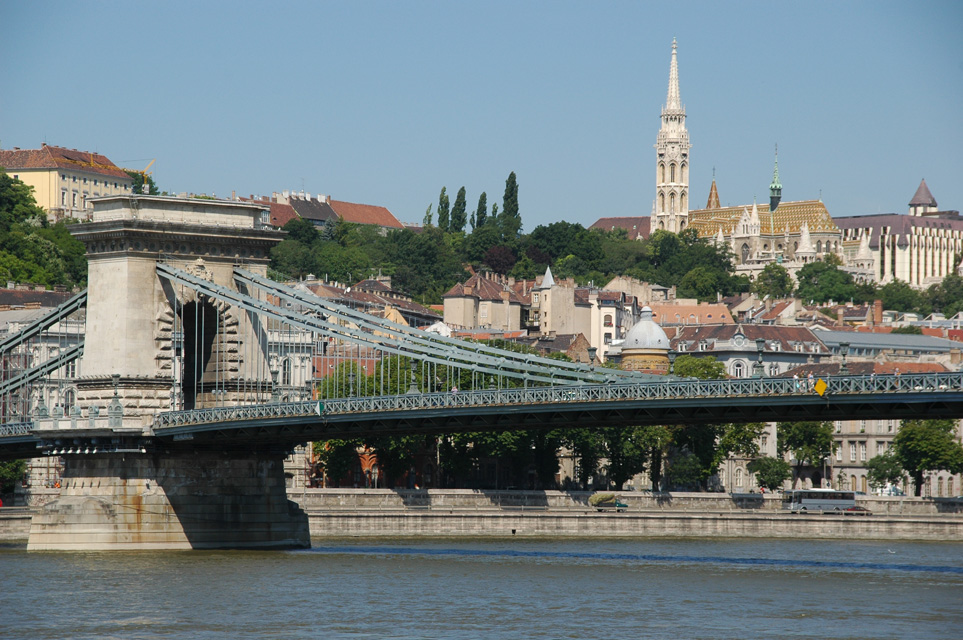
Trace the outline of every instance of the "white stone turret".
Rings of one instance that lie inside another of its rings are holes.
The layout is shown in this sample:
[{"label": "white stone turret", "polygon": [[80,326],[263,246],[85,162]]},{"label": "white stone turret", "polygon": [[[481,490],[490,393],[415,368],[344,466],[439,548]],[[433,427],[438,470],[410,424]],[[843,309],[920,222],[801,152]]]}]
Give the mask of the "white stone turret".
[{"label": "white stone turret", "polygon": [[690,147],[685,122],[685,109],[680,99],[676,41],[673,39],[669,84],[666,103],[662,110],[662,123],[655,146],[657,153],[657,178],[656,208],[652,230],[661,229],[678,233],[688,225],[688,201],[689,153]]}]

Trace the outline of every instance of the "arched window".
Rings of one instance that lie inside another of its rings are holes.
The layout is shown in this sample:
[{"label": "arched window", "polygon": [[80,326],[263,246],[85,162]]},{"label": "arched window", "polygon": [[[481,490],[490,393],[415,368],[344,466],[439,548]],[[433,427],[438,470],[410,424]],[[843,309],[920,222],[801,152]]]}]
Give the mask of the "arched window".
[{"label": "arched window", "polygon": [[664,163],[660,163],[660,169],[661,177],[660,182],[664,183],[666,178],[665,165]]},{"label": "arched window", "polygon": [[732,373],[733,377],[738,378],[744,378],[746,370],[744,362],[740,361],[735,361],[732,366]]},{"label": "arched window", "polygon": [[664,193],[660,193],[659,196],[659,212],[664,212],[665,210],[665,197]]},{"label": "arched window", "polygon": [[744,263],[748,260],[750,249],[748,244],[744,242],[741,249],[742,263]]},{"label": "arched window", "polygon": [[735,471],[735,486],[740,488],[743,487],[743,471],[741,467],[737,467]]},{"label": "arched window", "polygon": [[674,193],[670,194],[670,211],[671,213],[675,213],[676,209],[676,197]]},{"label": "arched window", "polygon": [[670,182],[675,184],[676,180],[676,166],[673,162],[671,165],[670,163]]},{"label": "arched window", "polygon": [[686,195],[687,194],[683,193],[680,196],[680,210],[685,212],[686,208]]},{"label": "arched window", "polygon": [[292,364],[290,358],[286,358],[282,361],[281,384],[285,386],[290,386],[292,383]]},{"label": "arched window", "polygon": [[816,246],[816,252],[818,253],[822,253],[822,243],[821,241],[817,241]]}]

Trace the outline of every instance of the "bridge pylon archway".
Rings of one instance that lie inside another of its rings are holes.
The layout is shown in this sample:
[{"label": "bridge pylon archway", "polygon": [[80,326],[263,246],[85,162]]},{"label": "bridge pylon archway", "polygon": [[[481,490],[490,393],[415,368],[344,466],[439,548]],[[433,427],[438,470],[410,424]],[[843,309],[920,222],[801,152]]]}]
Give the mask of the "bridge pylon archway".
[{"label": "bridge pylon archway", "polygon": [[282,450],[168,451],[150,437],[154,415],[163,411],[269,400],[272,381],[267,356],[267,333],[255,316],[160,276],[157,264],[169,265],[221,286],[236,289],[233,270],[239,266],[265,276],[271,250],[285,235],[267,226],[267,212],[263,206],[225,201],[133,195],[96,198],[91,222],[71,226],[70,232],[86,245],[88,260],[87,328],[82,378],[77,381],[77,403],[87,418],[68,423],[59,419],[36,420],[37,432],[45,443],[65,443],[57,452],[66,455],[62,494],[33,519],[28,549],[77,549],[308,546],[307,517],[286,501]]}]

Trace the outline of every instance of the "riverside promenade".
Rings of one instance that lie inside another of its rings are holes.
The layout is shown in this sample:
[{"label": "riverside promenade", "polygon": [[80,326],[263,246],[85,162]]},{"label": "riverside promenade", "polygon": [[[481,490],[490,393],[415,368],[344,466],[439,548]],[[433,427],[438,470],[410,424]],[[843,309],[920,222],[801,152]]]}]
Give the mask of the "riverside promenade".
[{"label": "riverside promenade", "polygon": [[[856,503],[869,509],[873,515],[791,514],[781,509],[780,495],[752,493],[686,493],[616,492],[622,502],[628,505],[626,512],[599,511],[587,503],[593,492],[485,490],[306,489],[289,492],[288,497],[308,514],[311,538],[319,539],[379,537],[466,537],[646,538],[651,537],[768,538],[963,541],[963,499],[859,496]],[[0,508],[0,541],[14,543],[27,540],[33,508]],[[44,495],[35,496],[42,503]]]}]

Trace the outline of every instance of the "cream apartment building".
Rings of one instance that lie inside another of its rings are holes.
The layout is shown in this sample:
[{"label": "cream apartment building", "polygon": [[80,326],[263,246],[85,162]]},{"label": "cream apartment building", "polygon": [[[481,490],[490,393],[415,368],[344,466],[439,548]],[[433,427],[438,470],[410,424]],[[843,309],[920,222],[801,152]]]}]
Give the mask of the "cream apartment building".
[{"label": "cream apartment building", "polygon": [[132,181],[129,175],[103,155],[97,153],[53,146],[43,143],[40,149],[25,150],[16,147],[10,150],[0,150],[0,165],[6,173],[32,187],[35,200],[47,213],[53,223],[66,218],[87,219],[92,212],[91,199],[96,197],[129,194],[132,188]]}]

